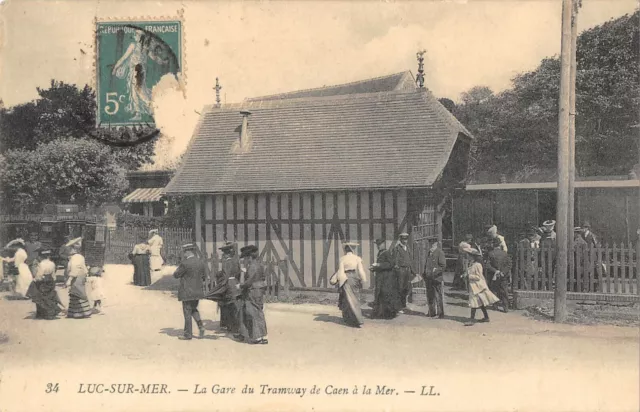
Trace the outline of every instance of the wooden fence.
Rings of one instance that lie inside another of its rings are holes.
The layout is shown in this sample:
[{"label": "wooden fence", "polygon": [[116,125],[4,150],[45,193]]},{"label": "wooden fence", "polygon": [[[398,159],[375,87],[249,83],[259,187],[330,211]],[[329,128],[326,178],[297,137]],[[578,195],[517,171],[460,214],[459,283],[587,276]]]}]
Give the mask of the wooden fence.
[{"label": "wooden fence", "polygon": [[[285,296],[289,294],[289,289],[291,281],[289,277],[289,272],[288,261],[285,259],[281,260],[277,260],[271,257],[262,260],[262,262],[265,266],[267,288],[266,293],[267,296],[279,296],[280,292],[284,292]],[[217,253],[213,253],[206,257],[206,258],[212,277],[215,277],[214,274],[221,270],[221,260]]]},{"label": "wooden fence", "polygon": [[[622,294],[640,294],[640,242],[634,245],[616,244],[597,247],[592,246],[576,245],[573,252],[569,254],[569,261],[567,277],[567,292]],[[548,244],[535,249],[519,246],[516,252],[514,277],[512,286],[514,290],[545,291],[553,291],[555,286],[555,261],[556,249],[554,244]]]},{"label": "wooden fence", "polygon": [[[148,229],[143,228],[126,227],[108,230],[105,239],[105,263],[116,264],[126,264],[130,263],[128,256],[132,251],[135,244],[140,243],[140,236],[148,237]],[[187,243],[193,242],[193,234],[191,229],[177,228],[159,228],[159,234],[163,239],[163,250],[162,252],[167,264],[174,265],[178,264],[181,256],[181,246]]]}]

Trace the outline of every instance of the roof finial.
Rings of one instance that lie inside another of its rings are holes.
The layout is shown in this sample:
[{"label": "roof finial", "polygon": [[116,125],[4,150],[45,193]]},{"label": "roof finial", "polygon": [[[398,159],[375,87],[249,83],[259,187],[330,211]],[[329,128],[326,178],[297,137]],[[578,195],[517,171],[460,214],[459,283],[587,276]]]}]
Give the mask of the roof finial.
[{"label": "roof finial", "polygon": [[221,107],[220,91],[222,88],[222,86],[220,86],[218,77],[216,77],[216,84],[215,88],[216,94],[216,103],[217,107]]},{"label": "roof finial", "polygon": [[418,61],[418,73],[416,78],[416,82],[419,88],[423,88],[424,86],[424,58],[423,56],[426,52],[426,50],[422,50],[417,52],[416,56]]}]

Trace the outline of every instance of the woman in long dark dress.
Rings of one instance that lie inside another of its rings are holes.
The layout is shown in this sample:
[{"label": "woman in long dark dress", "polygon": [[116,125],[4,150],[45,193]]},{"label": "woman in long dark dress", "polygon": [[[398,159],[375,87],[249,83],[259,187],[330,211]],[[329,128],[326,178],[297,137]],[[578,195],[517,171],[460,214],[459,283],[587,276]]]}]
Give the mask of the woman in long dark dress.
[{"label": "woman in long dark dress", "polygon": [[241,286],[241,304],[239,310],[238,319],[239,333],[235,335],[236,339],[253,344],[267,344],[267,327],[263,309],[264,300],[264,295],[266,287],[264,267],[258,259],[258,248],[253,245],[242,247],[240,259],[246,258],[247,276],[246,280]]},{"label": "woman in long dark dress", "polygon": [[47,250],[42,250],[40,254],[41,259],[38,266],[34,280],[31,284],[27,293],[27,297],[31,298],[36,307],[35,319],[45,319],[49,320],[56,319],[58,315],[64,308],[55,289],[55,279],[54,279],[56,268],[55,263],[49,259],[51,251]]},{"label": "woman in long dark dress", "polygon": [[373,305],[373,318],[386,319],[392,319],[396,317],[398,312],[402,308],[396,275],[393,269],[394,266],[390,252],[385,248],[385,239],[377,239],[375,242],[379,250],[376,263],[370,269],[375,275],[375,297]]},{"label": "woman in long dark dress", "polygon": [[148,286],[151,284],[150,255],[150,250],[148,245],[146,242],[146,236],[140,235],[138,239],[139,243],[135,245],[130,256],[134,267],[133,283],[137,286]]},{"label": "woman in long dark dress", "polygon": [[362,263],[362,259],[355,254],[356,243],[345,243],[344,246],[345,255],[341,258],[338,271],[332,276],[331,283],[338,284],[340,292],[338,305],[342,312],[344,322],[351,326],[360,327],[364,322],[364,320],[360,306],[359,293],[363,283],[366,282],[367,276]]}]

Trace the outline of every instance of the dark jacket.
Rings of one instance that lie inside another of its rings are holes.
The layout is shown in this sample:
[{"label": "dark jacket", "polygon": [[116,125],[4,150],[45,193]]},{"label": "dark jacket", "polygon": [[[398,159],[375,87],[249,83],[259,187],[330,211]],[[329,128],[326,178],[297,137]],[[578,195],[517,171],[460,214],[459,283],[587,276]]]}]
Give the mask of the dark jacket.
[{"label": "dark jacket", "polygon": [[376,261],[377,265],[372,267],[371,270],[377,273],[388,272],[392,271],[394,266],[393,259],[391,254],[388,250],[384,249],[378,252]]},{"label": "dark jacket", "polygon": [[488,257],[485,268],[487,275],[487,280],[490,281],[494,278],[493,277],[496,272],[501,272],[506,280],[508,279],[511,271],[512,263],[511,259],[507,253],[500,249],[494,249],[488,253]]},{"label": "dark jacket", "polygon": [[598,247],[599,245],[599,241],[597,240],[597,236],[591,231],[590,230],[588,234],[584,236],[584,239],[589,246]]},{"label": "dark jacket", "polygon": [[434,251],[430,251],[427,257],[424,270],[423,275],[426,279],[441,281],[443,278],[443,273],[446,267],[446,258],[444,253],[442,249],[439,248]]},{"label": "dark jacket", "polygon": [[243,285],[242,284],[243,289],[261,289],[266,288],[266,278],[265,269],[261,262],[256,260],[251,263],[247,269],[246,280]]},{"label": "dark jacket", "polygon": [[204,262],[195,256],[192,256],[182,261],[172,276],[181,280],[178,292],[178,297],[179,301],[189,301],[202,299],[204,295],[203,287],[206,276],[206,271]]},{"label": "dark jacket", "polygon": [[412,273],[415,273],[415,269],[413,267],[413,260],[409,245],[407,245],[407,250],[404,249],[399,242],[392,250],[392,257],[394,265],[395,266],[402,270],[408,270]]},{"label": "dark jacket", "polygon": [[222,264],[222,271],[229,277],[235,277],[237,281],[240,281],[241,274],[241,270],[239,258],[235,255],[231,257],[228,256],[223,259]]}]

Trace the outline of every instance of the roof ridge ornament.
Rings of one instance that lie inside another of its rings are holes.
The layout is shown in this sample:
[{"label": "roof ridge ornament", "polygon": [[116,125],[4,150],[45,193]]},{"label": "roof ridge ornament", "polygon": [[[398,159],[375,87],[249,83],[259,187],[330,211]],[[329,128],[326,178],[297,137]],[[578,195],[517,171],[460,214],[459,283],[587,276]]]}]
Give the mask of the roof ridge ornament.
[{"label": "roof ridge ornament", "polygon": [[419,88],[424,88],[424,55],[427,51],[423,49],[423,50],[417,52],[416,55],[418,62],[418,73],[416,77],[416,82]]}]

